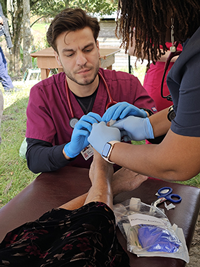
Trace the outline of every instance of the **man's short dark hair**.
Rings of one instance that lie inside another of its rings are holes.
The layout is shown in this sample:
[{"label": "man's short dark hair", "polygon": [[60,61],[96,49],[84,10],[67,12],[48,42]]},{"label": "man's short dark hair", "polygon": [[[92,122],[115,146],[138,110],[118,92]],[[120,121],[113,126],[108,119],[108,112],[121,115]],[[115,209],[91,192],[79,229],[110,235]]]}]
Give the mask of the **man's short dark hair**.
[{"label": "man's short dark hair", "polygon": [[89,27],[92,30],[95,41],[95,43],[99,35],[100,27],[97,19],[88,15],[85,11],[79,8],[71,9],[73,8],[66,8],[57,15],[56,16],[51,23],[47,32],[47,39],[48,43],[52,46],[55,51],[58,52],[57,49],[56,40],[59,35],[64,32],[69,32],[84,29],[85,27]]}]

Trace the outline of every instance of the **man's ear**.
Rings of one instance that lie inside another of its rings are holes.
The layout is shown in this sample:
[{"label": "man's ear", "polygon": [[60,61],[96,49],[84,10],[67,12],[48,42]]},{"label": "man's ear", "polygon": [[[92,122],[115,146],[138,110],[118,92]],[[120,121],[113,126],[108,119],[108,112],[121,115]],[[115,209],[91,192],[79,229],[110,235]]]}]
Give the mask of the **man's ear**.
[{"label": "man's ear", "polygon": [[60,59],[58,54],[54,49],[54,52],[55,58],[59,66],[63,66],[62,65],[60,61]]}]

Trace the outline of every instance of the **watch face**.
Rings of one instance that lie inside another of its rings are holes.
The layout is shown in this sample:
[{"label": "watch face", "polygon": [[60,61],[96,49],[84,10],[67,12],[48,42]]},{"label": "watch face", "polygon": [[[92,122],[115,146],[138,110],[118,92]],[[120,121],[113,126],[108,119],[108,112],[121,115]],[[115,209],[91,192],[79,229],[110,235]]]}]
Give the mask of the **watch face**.
[{"label": "watch face", "polygon": [[176,114],[174,110],[172,109],[171,109],[168,114],[168,116],[167,116],[169,121],[175,120],[174,119],[176,116]]},{"label": "watch face", "polygon": [[111,144],[107,143],[106,143],[103,149],[102,155],[103,157],[107,157],[111,147]]}]

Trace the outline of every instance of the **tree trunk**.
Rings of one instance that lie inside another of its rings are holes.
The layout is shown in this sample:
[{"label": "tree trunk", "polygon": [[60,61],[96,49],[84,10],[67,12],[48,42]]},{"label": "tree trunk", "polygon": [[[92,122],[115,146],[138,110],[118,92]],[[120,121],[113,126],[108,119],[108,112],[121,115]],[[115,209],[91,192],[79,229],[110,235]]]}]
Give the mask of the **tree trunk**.
[{"label": "tree trunk", "polygon": [[30,54],[31,38],[30,21],[30,0],[23,0],[23,65],[22,69],[24,73],[27,70],[25,69],[31,68],[31,59]]},{"label": "tree trunk", "polygon": [[23,9],[23,0],[18,0],[16,3],[16,0],[11,1],[9,0],[9,4],[7,5],[8,9],[9,19],[11,22],[10,29],[12,42],[13,44],[12,50],[12,54],[10,58],[9,71],[16,74],[20,74],[21,67],[20,48],[22,37],[22,29]]}]

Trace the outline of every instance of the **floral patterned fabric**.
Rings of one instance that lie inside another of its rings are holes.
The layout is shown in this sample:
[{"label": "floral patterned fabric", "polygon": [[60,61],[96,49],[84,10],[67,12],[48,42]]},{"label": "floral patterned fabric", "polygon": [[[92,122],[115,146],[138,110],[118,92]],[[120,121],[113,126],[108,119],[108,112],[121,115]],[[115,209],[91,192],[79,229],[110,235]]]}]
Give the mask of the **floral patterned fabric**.
[{"label": "floral patterned fabric", "polygon": [[54,209],[46,213],[37,220],[23,225],[8,233],[0,245],[0,266],[28,267],[63,266],[86,266],[90,267],[95,266],[122,266],[124,267],[129,266],[129,259],[119,243],[116,237],[115,219],[112,210],[106,204],[99,202],[92,202],[78,209],[71,211],[63,209]]}]

